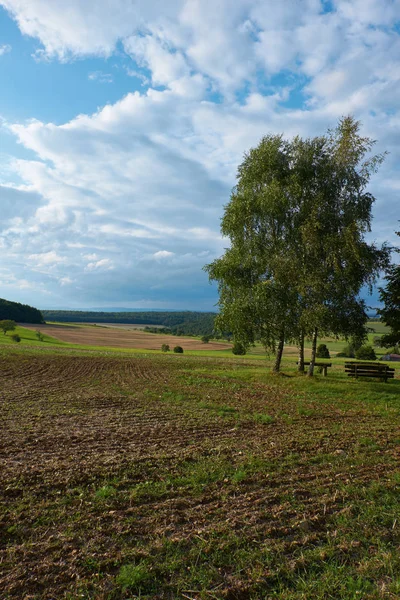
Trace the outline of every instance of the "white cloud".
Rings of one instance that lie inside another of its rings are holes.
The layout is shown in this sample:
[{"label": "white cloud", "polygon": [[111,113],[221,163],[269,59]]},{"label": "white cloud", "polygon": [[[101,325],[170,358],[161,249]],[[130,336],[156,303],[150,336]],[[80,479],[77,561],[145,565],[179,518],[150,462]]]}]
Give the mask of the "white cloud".
[{"label": "white cloud", "polygon": [[[8,184],[0,188],[4,218],[0,231],[0,243],[12,266],[21,270],[21,278],[35,277],[28,268],[47,270],[45,285],[61,287],[70,298],[131,299],[142,302],[152,294],[154,304],[175,296],[178,287],[183,300],[189,298],[194,285],[205,286],[207,279],[201,268],[228,245],[219,234],[219,222],[243,154],[267,132],[307,135],[321,134],[342,115],[351,112],[363,121],[365,133],[379,140],[378,150],[387,149],[392,153],[374,185],[379,197],[374,225],[379,237],[398,219],[395,191],[400,187],[396,166],[399,159],[400,37],[394,24],[400,19],[400,4],[389,0],[335,0],[332,11],[324,12],[320,0],[276,0],[186,0],[165,2],[148,0],[87,3],[83,0],[0,0],[15,18],[22,32],[38,39],[47,58],[64,60],[93,55],[122,59],[120,68],[143,83],[143,92],[128,93],[118,101],[58,125],[35,120],[8,125],[19,143],[36,154],[35,159],[13,161],[12,168],[25,185],[17,189]],[[109,81],[109,60],[102,69],[88,73],[93,82]],[[206,285],[204,295],[208,302],[215,292]],[[31,256],[27,269],[21,269],[26,255]]]},{"label": "white cloud", "polygon": [[96,270],[112,270],[114,267],[113,262],[108,258],[103,258],[105,259],[96,260],[87,264],[85,270],[91,271]]},{"label": "white cloud", "polygon": [[158,259],[162,259],[174,256],[174,253],[166,250],[160,250],[153,254],[154,258]]},{"label": "white cloud", "polygon": [[48,251],[48,252],[36,254],[32,254],[28,256],[28,259],[35,263],[36,265],[41,267],[44,266],[49,266],[65,262],[66,261],[65,257],[62,257],[54,251]]},{"label": "white cloud", "polygon": [[10,52],[11,52],[12,48],[11,45],[7,44],[2,44],[4,45],[0,45],[0,56],[1,56]]},{"label": "white cloud", "polygon": [[113,81],[113,77],[110,73],[106,73],[101,71],[93,71],[95,72],[90,72],[88,75],[88,79],[92,81],[95,81],[99,83],[112,83]]}]

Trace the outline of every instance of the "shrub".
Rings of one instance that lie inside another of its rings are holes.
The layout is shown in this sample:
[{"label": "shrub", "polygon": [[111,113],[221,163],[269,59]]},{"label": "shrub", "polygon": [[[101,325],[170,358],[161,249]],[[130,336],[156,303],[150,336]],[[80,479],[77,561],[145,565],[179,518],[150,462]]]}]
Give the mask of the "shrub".
[{"label": "shrub", "polygon": [[205,335],[201,337],[201,341],[204,343],[209,343],[210,337],[211,336]]},{"label": "shrub", "polygon": [[6,335],[8,331],[12,331],[15,330],[16,326],[16,322],[12,320],[7,319],[5,320],[1,320],[0,323],[0,328],[3,332],[5,336]]},{"label": "shrub", "polygon": [[11,338],[14,342],[18,342],[17,343],[21,341],[21,337],[17,334],[13,334],[11,337]]},{"label": "shrub", "polygon": [[345,346],[340,354],[340,356],[346,357],[349,358],[355,358],[355,350],[353,345],[351,344],[347,344],[349,345]]},{"label": "shrub", "polygon": [[170,351],[170,346],[167,344],[162,344],[161,349],[162,352],[166,352]]},{"label": "shrub", "polygon": [[174,353],[183,353],[183,348],[180,346],[175,346],[173,350]]},{"label": "shrub", "polygon": [[42,341],[44,340],[44,336],[40,330],[36,330],[35,334],[38,340],[38,341]]},{"label": "shrub", "polygon": [[328,359],[330,358],[330,354],[328,349],[326,345],[324,344],[320,344],[317,349],[316,354],[316,356],[317,358]]},{"label": "shrub", "polygon": [[246,354],[246,350],[244,346],[239,342],[235,342],[232,348],[232,353],[235,355],[244,355]]},{"label": "shrub", "polygon": [[363,345],[365,346],[362,346],[356,351],[355,356],[358,360],[376,360],[376,355],[374,350],[372,346],[367,345]]}]

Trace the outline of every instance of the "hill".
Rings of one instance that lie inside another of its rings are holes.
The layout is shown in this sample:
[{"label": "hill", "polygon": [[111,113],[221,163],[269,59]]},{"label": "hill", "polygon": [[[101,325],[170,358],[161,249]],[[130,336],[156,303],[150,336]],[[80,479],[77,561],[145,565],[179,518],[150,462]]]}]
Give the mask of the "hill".
[{"label": "hill", "polygon": [[21,323],[37,323],[39,324],[44,322],[43,316],[40,310],[30,306],[16,302],[9,301],[5,299],[0,299],[0,320],[9,319]]},{"label": "hill", "polygon": [[215,313],[210,313],[186,311],[167,312],[162,311],[158,312],[148,311],[136,312],[113,312],[79,311],[43,310],[42,312],[46,321],[85,323],[118,323],[144,325],[154,325],[161,326],[169,330],[169,332],[180,335],[209,335],[213,333],[214,325]]}]

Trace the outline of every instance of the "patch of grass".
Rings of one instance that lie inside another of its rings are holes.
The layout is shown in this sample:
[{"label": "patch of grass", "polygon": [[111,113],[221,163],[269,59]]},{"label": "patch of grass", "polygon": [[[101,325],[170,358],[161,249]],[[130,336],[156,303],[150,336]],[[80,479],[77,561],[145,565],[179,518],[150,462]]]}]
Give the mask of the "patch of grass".
[{"label": "patch of grass", "polygon": [[116,488],[110,485],[105,485],[98,489],[95,493],[95,499],[98,500],[102,501],[103,500],[107,500],[113,497],[117,494],[117,492]]},{"label": "patch of grass", "polygon": [[270,424],[274,422],[275,422],[275,418],[272,416],[268,414],[264,413],[253,413],[252,418],[255,422],[265,424]]},{"label": "patch of grass", "polygon": [[117,585],[124,591],[140,592],[149,581],[151,578],[151,574],[146,564],[141,563],[139,564],[127,564],[122,566],[116,578]]}]

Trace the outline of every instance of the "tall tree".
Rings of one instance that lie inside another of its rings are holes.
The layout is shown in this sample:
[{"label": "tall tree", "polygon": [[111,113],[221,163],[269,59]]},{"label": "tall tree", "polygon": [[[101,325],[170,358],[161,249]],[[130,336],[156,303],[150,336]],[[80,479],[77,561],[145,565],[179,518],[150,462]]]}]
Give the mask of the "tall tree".
[{"label": "tall tree", "polygon": [[[385,289],[380,288],[380,299],[384,306],[378,312],[385,324],[389,326],[391,331],[381,337],[381,344],[386,347],[395,346],[400,345],[400,264],[393,264],[388,267],[385,279],[387,282]],[[395,250],[400,253],[400,248]],[[400,231],[396,234],[400,236]]]},{"label": "tall tree", "polygon": [[388,263],[388,250],[385,246],[381,248],[366,242],[365,235],[370,230],[372,205],[375,199],[366,189],[371,176],[384,159],[384,154],[370,155],[374,141],[359,135],[360,124],[351,117],[345,117],[339,121],[338,126],[325,137],[312,140],[296,140],[297,151],[301,157],[297,165],[306,164],[301,170],[303,192],[297,214],[299,251],[297,257],[298,288],[301,307],[301,329],[299,359],[301,364],[303,332],[313,339],[309,375],[313,375],[318,333],[363,337],[366,332],[365,325],[367,318],[364,303],[357,297],[363,285],[372,286],[380,270]]},{"label": "tall tree", "polygon": [[291,234],[292,194],[288,193],[291,183],[291,161],[290,144],[283,140],[282,136],[271,135],[263,138],[258,147],[249,151],[238,170],[238,184],[233,191],[222,220],[221,232],[231,240],[231,246],[222,257],[205,267],[211,279],[219,282],[219,302],[220,312],[216,322],[218,328],[232,330],[235,340],[247,347],[259,338],[266,349],[277,350],[274,370],[279,371],[284,339],[294,335],[295,324],[296,290],[290,283],[293,266],[286,252]]},{"label": "tall tree", "polygon": [[360,124],[349,116],[340,121],[338,127],[326,136],[303,140],[299,136],[288,142],[281,136],[267,136],[246,155],[238,170],[238,183],[225,210],[221,229],[223,234],[230,238],[231,244],[223,256],[205,267],[211,279],[219,281],[220,315],[216,323],[230,328],[241,343],[249,345],[258,337],[266,347],[277,351],[274,370],[279,371],[284,341],[297,339],[300,343],[299,362],[304,362],[303,340],[305,335],[314,339],[309,375],[313,374],[318,333],[361,334],[366,320],[364,305],[357,298],[362,285],[372,283],[387,261],[388,251],[365,242],[365,233],[370,230],[371,208],[374,198],[365,190],[370,177],[383,159],[382,154],[365,159],[373,145],[372,141],[359,135]]}]

